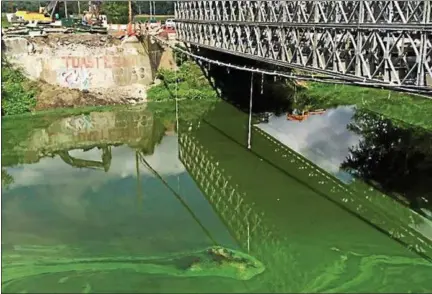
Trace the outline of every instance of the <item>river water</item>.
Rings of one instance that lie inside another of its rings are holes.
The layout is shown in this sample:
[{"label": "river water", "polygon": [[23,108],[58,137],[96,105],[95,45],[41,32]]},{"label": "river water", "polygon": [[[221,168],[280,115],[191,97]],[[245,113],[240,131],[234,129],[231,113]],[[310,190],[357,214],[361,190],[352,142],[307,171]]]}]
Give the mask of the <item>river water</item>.
[{"label": "river water", "polygon": [[[253,122],[250,151],[247,147],[248,133],[248,116],[223,101],[214,103],[189,102],[180,104],[177,122],[173,104],[150,104],[139,107],[71,116],[40,115],[2,121],[2,291],[6,293],[88,293],[107,292],[140,293],[245,292],[426,292],[432,291],[432,223],[430,219],[430,189],[427,185],[431,168],[430,134],[419,130],[405,129],[373,114],[346,107],[332,109],[301,122],[288,121],[285,116],[271,116],[267,122]],[[206,249],[221,246],[244,259],[210,259]],[[246,264],[248,259],[255,261],[254,265]]]}]

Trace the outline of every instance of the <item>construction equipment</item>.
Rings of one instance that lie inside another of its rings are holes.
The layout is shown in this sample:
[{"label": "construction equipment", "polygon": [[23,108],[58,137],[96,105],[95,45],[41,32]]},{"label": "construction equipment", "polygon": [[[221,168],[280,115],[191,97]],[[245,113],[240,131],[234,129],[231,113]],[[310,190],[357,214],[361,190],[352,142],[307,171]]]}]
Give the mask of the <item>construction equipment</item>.
[{"label": "construction equipment", "polygon": [[43,8],[43,14],[45,15],[49,15],[52,20],[56,8],[59,1],[50,1],[50,2],[47,6]]},{"label": "construction equipment", "polygon": [[89,9],[84,15],[84,19],[83,19],[87,25],[98,26],[103,26],[104,21],[106,21],[106,17],[100,15],[100,9],[102,2],[102,1],[88,1]]},{"label": "construction equipment", "polygon": [[97,24],[101,23],[100,13],[100,9],[102,2],[103,1],[89,1],[89,8],[92,18],[96,20]]}]

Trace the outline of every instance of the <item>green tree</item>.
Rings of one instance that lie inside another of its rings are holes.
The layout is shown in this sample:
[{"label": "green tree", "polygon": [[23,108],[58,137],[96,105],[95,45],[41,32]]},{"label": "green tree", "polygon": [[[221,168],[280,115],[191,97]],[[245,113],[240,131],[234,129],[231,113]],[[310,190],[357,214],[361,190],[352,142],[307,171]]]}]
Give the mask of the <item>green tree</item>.
[{"label": "green tree", "polygon": [[[174,2],[170,1],[155,1],[155,14],[160,15],[173,15],[174,13]],[[150,12],[150,5],[149,1],[136,1],[136,5],[137,7],[138,13],[143,14],[149,14]]]},{"label": "green tree", "polygon": [[351,156],[344,161],[341,167],[367,182],[375,184],[386,193],[401,195],[407,199],[413,209],[426,208],[432,211],[432,196],[430,185],[432,178],[432,137],[430,133],[422,129],[396,125],[392,121],[385,119],[374,113],[359,109],[353,117],[352,121],[348,126],[349,130],[361,136],[362,140],[358,146],[350,148]]},{"label": "green tree", "polygon": [[[128,2],[124,1],[122,2],[104,2],[101,7],[101,13],[107,15],[108,21],[109,22],[117,24],[127,24],[129,19],[129,13]],[[133,15],[137,13],[136,5],[133,1],[132,4],[132,13]]]},{"label": "green tree", "polygon": [[[2,1],[1,5],[1,9],[3,13],[4,12],[10,13],[15,12],[18,10],[25,10],[34,12],[38,12],[39,10],[39,2],[37,1]],[[40,1],[42,7],[46,5],[48,1]]]}]

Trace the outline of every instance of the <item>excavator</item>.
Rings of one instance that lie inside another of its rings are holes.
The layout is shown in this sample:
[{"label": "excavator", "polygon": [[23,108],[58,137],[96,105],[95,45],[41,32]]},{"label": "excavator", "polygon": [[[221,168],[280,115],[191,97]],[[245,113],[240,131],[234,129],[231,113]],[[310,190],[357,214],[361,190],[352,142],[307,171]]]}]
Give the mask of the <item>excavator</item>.
[{"label": "excavator", "polygon": [[50,1],[48,5],[46,7],[40,8],[40,12],[47,16],[49,15],[51,19],[53,19],[54,13],[59,1]]},{"label": "excavator", "polygon": [[[100,9],[102,2],[103,1],[88,1],[89,9],[88,13],[84,16],[88,19],[89,24],[95,24],[100,21]],[[40,8],[40,13],[44,14],[45,16],[49,16],[52,20],[55,13],[57,6],[61,1],[55,0],[54,1],[50,1],[48,5]],[[66,1],[65,4],[66,6]]]},{"label": "excavator", "polygon": [[101,26],[103,21],[100,14],[100,9],[102,2],[103,1],[89,1],[89,11],[86,12],[88,13],[85,13],[83,21],[85,20],[85,22],[89,25],[97,26]]},{"label": "excavator", "polygon": [[45,7],[41,7],[39,8],[39,12],[33,12],[29,11],[21,10],[16,11],[14,17],[13,15],[12,21],[30,22],[34,21],[43,22],[50,22],[52,21],[54,12],[58,1],[52,1]]},{"label": "excavator", "polygon": [[21,19],[26,22],[33,21],[46,22],[50,22],[54,19],[53,18],[57,5],[59,1],[50,1],[47,6],[39,8],[39,12],[22,11],[18,11],[15,13],[15,17],[19,19]]}]

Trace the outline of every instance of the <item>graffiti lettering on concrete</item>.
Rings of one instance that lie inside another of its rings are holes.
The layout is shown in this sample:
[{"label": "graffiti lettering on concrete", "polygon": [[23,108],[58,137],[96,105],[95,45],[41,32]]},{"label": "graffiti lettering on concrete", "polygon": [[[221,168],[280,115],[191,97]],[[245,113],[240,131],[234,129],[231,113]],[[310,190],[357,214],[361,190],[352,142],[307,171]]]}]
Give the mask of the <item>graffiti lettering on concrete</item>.
[{"label": "graffiti lettering on concrete", "polygon": [[136,82],[144,79],[146,75],[146,71],[144,67],[127,67],[123,68],[119,68],[115,70],[114,69],[112,73],[113,79],[116,83],[126,83]]},{"label": "graffiti lettering on concrete", "polygon": [[65,122],[65,128],[74,132],[87,131],[93,128],[93,125],[91,117],[87,115],[84,115],[76,117],[72,117],[65,119],[64,124]]},{"label": "graffiti lettering on concrete", "polygon": [[90,87],[92,76],[91,72],[85,69],[61,69],[63,70],[59,70],[58,77],[58,83],[63,86],[70,88],[87,89]]},{"label": "graffiti lettering on concrete", "polygon": [[91,69],[96,68],[96,69],[109,68],[116,68],[136,66],[139,62],[139,55],[119,56],[113,56],[107,55],[105,56],[94,57],[72,56],[64,56],[62,57],[64,64],[66,68],[76,68],[74,69],[83,68],[87,68]]}]

